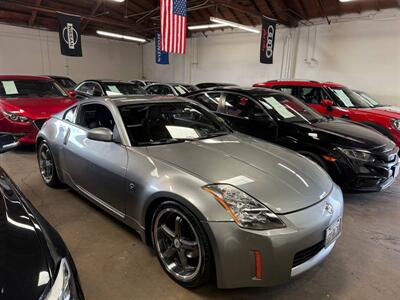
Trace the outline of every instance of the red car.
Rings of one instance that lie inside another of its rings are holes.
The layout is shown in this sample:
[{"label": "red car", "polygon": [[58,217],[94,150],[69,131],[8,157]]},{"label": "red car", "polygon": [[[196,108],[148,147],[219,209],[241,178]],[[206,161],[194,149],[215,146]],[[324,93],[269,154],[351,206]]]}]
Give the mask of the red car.
[{"label": "red car", "polygon": [[330,82],[323,83],[315,81],[283,81],[275,80],[262,83],[253,84],[256,87],[266,87],[282,91],[291,94],[295,96],[317,111],[324,115],[344,118],[370,126],[393,140],[400,147],[400,108],[371,103],[362,98],[362,97],[348,88],[342,85]]},{"label": "red car", "polygon": [[76,99],[59,85],[55,80],[48,77],[28,76],[17,76],[5,75],[0,77],[0,132],[5,132],[20,136],[19,142],[25,144],[34,144],[38,132],[46,120],[54,114],[63,110],[75,103]]}]

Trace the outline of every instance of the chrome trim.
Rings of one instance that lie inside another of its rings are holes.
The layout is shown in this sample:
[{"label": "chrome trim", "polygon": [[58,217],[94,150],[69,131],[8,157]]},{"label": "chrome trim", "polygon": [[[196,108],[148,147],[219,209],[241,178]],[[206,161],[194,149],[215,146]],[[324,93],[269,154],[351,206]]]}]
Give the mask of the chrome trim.
[{"label": "chrome trim", "polygon": [[333,241],[328,247],[323,249],[316,255],[307,261],[291,269],[291,277],[294,277],[310,269],[318,264],[326,258],[332,250],[336,242],[337,241]]}]

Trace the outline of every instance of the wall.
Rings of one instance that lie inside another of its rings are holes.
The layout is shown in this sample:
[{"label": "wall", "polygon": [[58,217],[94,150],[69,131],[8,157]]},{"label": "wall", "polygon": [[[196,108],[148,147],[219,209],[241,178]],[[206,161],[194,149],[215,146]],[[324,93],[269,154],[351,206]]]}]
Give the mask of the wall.
[{"label": "wall", "polygon": [[328,26],[324,20],[313,20],[315,24],[322,23],[311,27],[306,26],[291,30],[282,27],[278,29],[275,53],[275,60],[273,65],[263,65],[259,63],[259,35],[250,33],[236,32],[229,29],[223,32],[207,33],[208,37],[198,35],[188,41],[188,54],[184,56],[171,55],[171,66],[162,66],[154,64],[154,44],[148,44],[144,46],[144,76],[149,79],[164,81],[185,82],[195,83],[209,81],[229,82],[244,85],[250,85],[256,82],[282,78],[304,78],[308,79],[339,82],[357,89],[361,89],[369,92],[385,103],[400,105],[400,10],[386,10],[378,13],[366,13],[362,15],[333,18],[333,23]]},{"label": "wall", "polygon": [[142,69],[142,47],[134,43],[113,40],[88,36],[82,36],[83,52],[83,57],[79,58],[62,56],[60,52],[58,33],[40,30],[4,25],[0,25],[0,74],[29,74],[40,75],[44,74],[59,75],[65,75],[69,76],[78,82],[90,78],[108,78],[126,80],[141,77]]}]

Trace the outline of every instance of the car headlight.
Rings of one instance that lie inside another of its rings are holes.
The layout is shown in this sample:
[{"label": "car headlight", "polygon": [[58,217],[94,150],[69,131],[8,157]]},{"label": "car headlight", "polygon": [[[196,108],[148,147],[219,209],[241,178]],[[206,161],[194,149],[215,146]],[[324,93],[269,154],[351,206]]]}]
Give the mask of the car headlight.
[{"label": "car headlight", "polygon": [[233,186],[226,184],[214,184],[203,187],[204,190],[212,194],[217,201],[224,207],[238,225],[243,228],[261,230],[274,229],[287,227],[278,216],[277,216],[269,209],[257,200]]},{"label": "car headlight", "polygon": [[61,261],[59,269],[55,280],[50,290],[44,299],[47,300],[72,300],[77,299],[76,290],[74,279],[73,275],[67,261],[64,257]]},{"label": "car headlight", "polygon": [[370,152],[366,150],[354,149],[350,149],[338,148],[339,150],[349,158],[352,159],[354,159],[366,162],[372,162],[375,160],[371,152]]},{"label": "car headlight", "polygon": [[392,124],[394,128],[400,131],[400,120],[396,119],[394,119],[393,121],[392,119]]},{"label": "car headlight", "polygon": [[6,111],[3,110],[4,115],[10,120],[14,122],[27,123],[31,121],[30,119],[26,117],[19,114]]}]

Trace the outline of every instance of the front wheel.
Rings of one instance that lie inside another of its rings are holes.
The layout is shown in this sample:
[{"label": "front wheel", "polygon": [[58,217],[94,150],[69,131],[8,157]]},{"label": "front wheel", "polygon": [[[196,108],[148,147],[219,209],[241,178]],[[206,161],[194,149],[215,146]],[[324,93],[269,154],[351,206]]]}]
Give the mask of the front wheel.
[{"label": "front wheel", "polygon": [[60,187],[62,184],[59,179],[55,165],[55,162],[49,146],[46,141],[42,141],[38,148],[37,157],[41,176],[44,181],[48,186],[53,187]]},{"label": "front wheel", "polygon": [[152,238],[154,247],[161,265],[171,278],[181,285],[188,288],[198,287],[208,281],[211,277],[212,261],[212,257],[211,250],[208,239],[200,223],[194,215],[188,210],[182,206],[174,202],[163,202],[156,210],[153,216],[152,223]]}]

